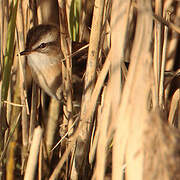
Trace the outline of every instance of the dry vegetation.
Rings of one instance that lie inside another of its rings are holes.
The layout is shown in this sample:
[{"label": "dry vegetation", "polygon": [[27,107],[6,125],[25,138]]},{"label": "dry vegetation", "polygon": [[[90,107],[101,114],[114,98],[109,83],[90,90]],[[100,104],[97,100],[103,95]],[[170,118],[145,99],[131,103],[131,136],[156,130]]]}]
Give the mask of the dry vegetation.
[{"label": "dry vegetation", "polygon": [[[0,152],[0,179],[24,179],[28,180],[37,179],[84,179],[94,179],[98,180],[109,179],[117,180],[121,179],[134,180],[171,180],[180,179],[180,102],[179,80],[180,54],[180,43],[179,39],[180,27],[180,0],[174,0],[80,0],[67,0],[40,0],[34,1],[22,0],[2,0],[0,9],[1,71]],[[63,105],[45,95],[32,80],[30,71],[27,66],[26,59],[17,55],[25,48],[26,34],[31,27],[43,23],[56,23],[61,29],[61,46],[65,59],[62,63],[63,67],[62,73],[64,88],[64,96],[67,103]],[[77,85],[74,79],[74,75],[80,76],[81,80]],[[71,56],[72,52],[76,50],[83,46],[82,50]],[[71,41],[82,42],[76,47]]]}]

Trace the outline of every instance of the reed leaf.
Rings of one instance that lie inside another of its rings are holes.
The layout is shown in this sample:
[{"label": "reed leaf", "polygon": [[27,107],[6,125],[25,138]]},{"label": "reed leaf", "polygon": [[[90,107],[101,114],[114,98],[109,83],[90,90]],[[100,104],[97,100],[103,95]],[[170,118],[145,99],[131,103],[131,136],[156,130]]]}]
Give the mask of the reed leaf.
[{"label": "reed leaf", "polygon": [[9,85],[11,69],[13,63],[14,47],[15,30],[16,24],[16,19],[18,3],[18,0],[14,0],[16,1],[12,1],[12,5],[10,10],[11,14],[8,26],[7,41],[6,53],[4,59],[4,65],[3,74],[2,85],[1,100],[3,101],[7,99]]},{"label": "reed leaf", "polygon": [[79,0],[74,0],[71,2],[70,15],[70,27],[71,39],[74,41],[78,41],[79,39],[79,24],[80,20],[78,19],[80,19],[81,5],[81,1]]}]

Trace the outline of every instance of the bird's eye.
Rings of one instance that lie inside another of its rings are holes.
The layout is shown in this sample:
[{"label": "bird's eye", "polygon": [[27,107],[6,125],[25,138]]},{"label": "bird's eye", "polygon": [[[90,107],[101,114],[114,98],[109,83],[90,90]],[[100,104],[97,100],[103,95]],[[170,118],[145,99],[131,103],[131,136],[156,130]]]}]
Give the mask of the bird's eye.
[{"label": "bird's eye", "polygon": [[41,43],[39,47],[40,48],[45,48],[46,46],[46,44],[45,43]]}]

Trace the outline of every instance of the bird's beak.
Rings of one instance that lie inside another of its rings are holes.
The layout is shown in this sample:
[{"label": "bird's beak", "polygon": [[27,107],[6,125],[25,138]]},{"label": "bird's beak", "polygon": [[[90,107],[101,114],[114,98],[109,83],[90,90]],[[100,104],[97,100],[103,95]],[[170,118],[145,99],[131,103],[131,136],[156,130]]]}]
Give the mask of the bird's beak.
[{"label": "bird's beak", "polygon": [[21,52],[20,51],[20,56],[26,55],[30,54],[30,51],[29,50],[25,50]]}]

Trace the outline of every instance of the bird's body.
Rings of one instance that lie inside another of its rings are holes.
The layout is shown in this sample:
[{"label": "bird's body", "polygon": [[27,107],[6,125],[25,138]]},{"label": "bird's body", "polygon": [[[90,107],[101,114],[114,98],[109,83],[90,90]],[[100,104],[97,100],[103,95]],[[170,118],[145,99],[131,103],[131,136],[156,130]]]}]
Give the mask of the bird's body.
[{"label": "bird's body", "polygon": [[19,54],[28,56],[27,57],[27,62],[31,70],[33,78],[38,85],[50,96],[60,100],[62,99],[62,76],[61,74],[62,70],[61,59],[63,59],[63,55],[60,46],[60,41],[59,37],[60,37],[59,31],[57,27],[53,25],[41,25],[31,28],[27,35],[26,46],[25,50]]}]

